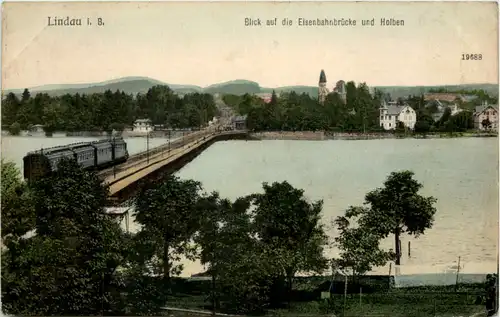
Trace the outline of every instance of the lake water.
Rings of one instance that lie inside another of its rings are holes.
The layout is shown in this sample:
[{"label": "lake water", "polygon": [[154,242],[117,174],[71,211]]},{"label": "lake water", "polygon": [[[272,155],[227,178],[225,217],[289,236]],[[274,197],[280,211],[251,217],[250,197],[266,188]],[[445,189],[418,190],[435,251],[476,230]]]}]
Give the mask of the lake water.
[{"label": "lake water", "polygon": [[[438,198],[434,227],[418,238],[402,236],[402,274],[443,272],[460,260],[462,273],[483,273],[497,271],[498,230],[498,138],[458,138],[454,139],[404,139],[341,141],[228,141],[215,143],[177,173],[180,178],[200,180],[207,192],[217,190],[224,197],[232,199],[262,190],[262,182],[287,181],[296,187],[303,188],[308,199],[324,201],[323,220],[328,227],[328,234],[333,238],[337,232],[329,225],[335,217],[341,215],[349,206],[362,204],[365,193],[381,186],[390,172],[406,169],[415,171],[415,178],[423,184],[422,194]],[[12,159],[19,164],[27,151],[44,147],[81,141],[90,138],[38,138],[4,137],[2,141],[2,156]],[[145,150],[145,138],[132,138],[127,140],[130,152],[134,153]],[[203,269],[199,263],[185,262],[184,275],[194,274]],[[150,139],[150,147],[164,144],[166,139]],[[393,247],[393,238],[389,237],[382,245],[387,248]],[[335,256],[338,252],[334,248],[327,250],[327,256]],[[387,273],[388,267],[374,269],[374,273]],[[407,256],[407,242],[411,240],[411,258]],[[137,227],[131,223],[131,230],[136,231]]]},{"label": "lake water", "polygon": [[[403,252],[402,274],[410,274],[423,271],[431,273],[444,271],[460,259],[462,272],[479,273],[497,271],[498,230],[498,138],[459,138],[455,139],[430,139],[426,140],[404,139],[340,141],[232,141],[215,143],[194,160],[177,173],[182,178],[191,178],[202,182],[206,191],[218,190],[222,196],[232,199],[262,190],[261,182],[287,181],[296,187],[304,189],[306,196],[311,200],[324,200],[323,219],[327,225],[337,216],[342,215],[349,206],[362,204],[365,193],[381,186],[388,174],[394,171],[406,169],[414,171],[416,179],[423,184],[422,194],[438,198],[434,227],[417,239],[401,236]],[[393,236],[382,243],[386,247],[393,247]],[[411,240],[411,259],[407,255],[407,242]],[[376,273],[388,273],[388,267],[376,269]],[[332,238],[336,233],[330,226],[328,233]],[[330,249],[327,254],[334,256],[338,250]]]}]

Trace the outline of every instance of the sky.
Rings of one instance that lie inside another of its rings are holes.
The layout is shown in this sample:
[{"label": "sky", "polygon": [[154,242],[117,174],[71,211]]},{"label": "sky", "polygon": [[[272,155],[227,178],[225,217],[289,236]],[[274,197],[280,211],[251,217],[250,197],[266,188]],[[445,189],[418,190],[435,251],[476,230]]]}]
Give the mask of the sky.
[{"label": "sky", "polygon": [[[338,80],[361,82],[374,86],[436,85],[478,83],[498,83],[498,8],[496,2],[377,2],[332,2],[328,3],[298,2],[271,3],[253,2],[240,3],[219,2],[211,3],[193,2],[113,3],[83,2],[46,3],[3,3],[2,38],[2,89],[26,88],[50,84],[69,84],[99,82],[127,76],[146,76],[172,84],[186,84],[204,86],[236,79],[252,80],[264,87],[274,87],[296,85],[317,86],[321,69],[325,70],[329,88]],[[298,26],[298,18],[311,19],[356,19],[356,26]],[[82,18],[82,26],[48,26],[48,17],[67,18]],[[380,18],[404,20],[404,26],[380,26]],[[482,54],[482,60],[462,61],[462,54]],[[260,19],[263,26],[245,26],[245,18]],[[363,19],[374,20],[375,26],[361,26]],[[277,18],[277,26],[265,26],[266,20]],[[293,26],[283,26],[281,21],[286,18],[292,20]],[[102,18],[104,25],[97,26],[97,18]],[[93,25],[87,26],[87,17]]]}]

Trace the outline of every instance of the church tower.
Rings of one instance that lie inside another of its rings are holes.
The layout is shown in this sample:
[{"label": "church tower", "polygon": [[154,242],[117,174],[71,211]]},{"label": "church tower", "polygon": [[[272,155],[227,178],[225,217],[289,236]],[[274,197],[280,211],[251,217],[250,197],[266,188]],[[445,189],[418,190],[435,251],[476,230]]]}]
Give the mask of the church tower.
[{"label": "church tower", "polygon": [[326,96],[327,96],[329,92],[327,86],[326,88],[327,79],[326,81],[326,76],[324,70],[321,70],[320,74],[318,90],[318,99],[320,104],[322,104],[325,102]]}]

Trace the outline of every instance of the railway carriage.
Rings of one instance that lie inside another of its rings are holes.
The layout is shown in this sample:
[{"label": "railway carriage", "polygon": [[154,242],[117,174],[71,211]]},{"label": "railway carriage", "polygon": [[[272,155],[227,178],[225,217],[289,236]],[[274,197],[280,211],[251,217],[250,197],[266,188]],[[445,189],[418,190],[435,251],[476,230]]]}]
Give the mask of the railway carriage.
[{"label": "railway carriage", "polygon": [[124,140],[120,138],[121,139],[115,139],[112,144],[114,147],[114,158],[113,158],[115,162],[124,162],[127,160],[129,155],[127,149],[127,145],[125,141]]},{"label": "railway carriage", "polygon": [[83,143],[85,144],[76,144],[72,146],[70,144],[70,148],[73,152],[78,163],[84,168],[90,168],[96,166],[95,161],[96,157],[95,155],[95,151],[94,147],[93,147],[87,143]]},{"label": "railway carriage", "polygon": [[74,158],[74,152],[69,149],[65,148],[63,149],[49,152],[44,154],[48,161],[50,165],[50,171],[57,171],[59,162],[63,159],[70,159]]},{"label": "railway carriage", "polygon": [[96,157],[97,159],[95,163],[96,166],[106,166],[113,162],[113,151],[112,144],[106,140],[99,140],[101,141],[96,141],[91,143],[91,144],[94,149],[96,153]]},{"label": "railway carriage", "polygon": [[24,178],[30,180],[42,177],[57,170],[58,163],[64,158],[73,159],[77,161],[84,169],[102,169],[106,167],[125,162],[129,156],[126,143],[122,138],[118,138],[112,141],[103,140],[92,142],[84,142],[72,144],[65,146],[61,146],[30,152],[23,158],[24,166]]}]

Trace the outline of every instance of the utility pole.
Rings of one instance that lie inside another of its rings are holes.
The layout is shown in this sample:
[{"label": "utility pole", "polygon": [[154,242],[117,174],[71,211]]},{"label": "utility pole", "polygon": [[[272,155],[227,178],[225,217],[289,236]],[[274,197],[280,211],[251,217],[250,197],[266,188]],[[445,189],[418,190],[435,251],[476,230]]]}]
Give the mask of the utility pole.
[{"label": "utility pole", "polygon": [[169,137],[168,138],[168,150],[170,154],[171,146],[171,129],[169,129],[168,132]]},{"label": "utility pole", "polygon": [[[114,135],[113,137],[113,154],[115,160],[116,158],[116,140]],[[116,177],[116,163],[114,163],[113,166],[113,173],[115,179]]]},{"label": "utility pole", "polygon": [[150,131],[147,131],[147,164],[149,164],[149,135]]}]

